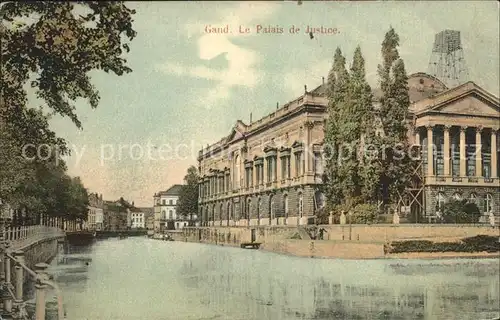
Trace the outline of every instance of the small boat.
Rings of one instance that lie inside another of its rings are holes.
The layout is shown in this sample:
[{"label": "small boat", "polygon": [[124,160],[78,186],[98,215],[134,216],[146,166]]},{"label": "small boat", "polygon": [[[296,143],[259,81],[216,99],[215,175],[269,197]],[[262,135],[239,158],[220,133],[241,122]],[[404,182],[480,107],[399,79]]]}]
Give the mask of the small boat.
[{"label": "small boat", "polygon": [[124,239],[128,238],[128,236],[120,233],[119,235],[119,239]]}]

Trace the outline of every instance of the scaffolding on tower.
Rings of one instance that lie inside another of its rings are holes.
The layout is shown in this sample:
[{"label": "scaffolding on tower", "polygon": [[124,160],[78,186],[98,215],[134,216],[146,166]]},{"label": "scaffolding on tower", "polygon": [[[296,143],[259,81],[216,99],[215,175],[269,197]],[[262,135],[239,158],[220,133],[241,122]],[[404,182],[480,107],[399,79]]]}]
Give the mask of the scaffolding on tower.
[{"label": "scaffolding on tower", "polygon": [[428,69],[429,74],[439,79],[449,88],[451,88],[469,81],[469,76],[467,66],[465,61],[463,49],[461,41],[461,36],[460,31],[452,30],[445,30],[436,34]]}]

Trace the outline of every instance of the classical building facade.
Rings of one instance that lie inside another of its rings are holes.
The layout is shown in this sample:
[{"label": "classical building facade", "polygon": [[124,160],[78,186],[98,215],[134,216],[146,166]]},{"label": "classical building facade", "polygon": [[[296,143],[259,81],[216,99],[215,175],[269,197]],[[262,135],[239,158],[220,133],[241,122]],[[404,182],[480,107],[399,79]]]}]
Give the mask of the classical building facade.
[{"label": "classical building facade", "polygon": [[499,99],[471,81],[448,90],[439,80],[424,74],[417,74],[408,81],[411,88],[420,88],[421,93],[428,89],[440,88],[439,92],[431,96],[414,101],[411,106],[411,112],[413,119],[411,123],[412,143],[422,146],[422,153],[424,184],[423,188],[424,210],[427,215],[439,214],[445,202],[449,199],[466,199],[477,204],[483,215],[480,220],[487,223],[490,212],[498,216],[500,211],[500,183],[498,174],[500,167],[498,160],[500,151],[498,136],[500,121]]},{"label": "classical building facade", "polygon": [[263,118],[249,124],[238,121],[231,131],[230,135],[200,151],[198,159],[201,179],[199,187],[199,213],[204,225],[251,225],[306,224],[309,218],[313,218],[316,211],[323,206],[324,200],[320,190],[323,167],[322,152],[323,128],[325,121],[325,108],[327,101],[321,92],[321,87],[290,102]]},{"label": "classical building facade", "polygon": [[159,192],[154,195],[154,226],[155,232],[162,232],[165,230],[181,229],[186,226],[190,225],[190,223],[189,218],[191,218],[196,222],[197,217],[196,213],[187,219],[177,214],[177,202],[178,202],[182,185],[176,184],[167,189],[169,190]]},{"label": "classical building facade", "polygon": [[[198,161],[200,178],[199,191],[199,213],[203,225],[256,225],[305,224],[313,222],[316,213],[324,206],[325,200],[321,192],[323,165],[323,143],[327,101],[324,84],[310,92],[306,90],[302,96],[278,108],[264,118],[246,124],[238,120],[228,136],[200,151]],[[416,167],[416,175],[420,175],[421,183],[412,191],[409,202],[402,206],[418,206],[426,218],[435,217],[446,200],[455,197],[466,198],[477,203],[484,215],[492,212],[498,215],[500,190],[498,175],[498,129],[500,114],[498,98],[471,82],[449,89],[439,80],[424,73],[417,73],[410,76],[408,81],[411,104],[408,120],[408,138],[410,143],[420,147],[420,165]],[[376,109],[380,92],[374,90],[374,104]]]}]

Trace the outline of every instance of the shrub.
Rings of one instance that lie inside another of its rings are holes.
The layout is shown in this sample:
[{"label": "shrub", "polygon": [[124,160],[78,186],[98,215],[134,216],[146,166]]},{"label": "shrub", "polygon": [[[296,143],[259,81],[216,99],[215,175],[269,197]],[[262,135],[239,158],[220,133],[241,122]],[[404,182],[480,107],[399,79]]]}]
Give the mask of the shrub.
[{"label": "shrub", "polygon": [[453,199],[443,205],[443,222],[448,223],[474,223],[479,221],[480,213],[479,209],[476,204],[472,203],[467,203],[467,200],[459,200]]},{"label": "shrub", "polygon": [[419,252],[500,252],[500,242],[498,241],[498,237],[483,235],[479,235],[474,237],[465,238],[458,242],[440,242],[436,243],[431,241],[425,240],[396,241],[391,243],[390,249],[388,251],[392,253]]},{"label": "shrub", "polygon": [[356,206],[355,206],[352,212],[351,222],[353,223],[366,224],[374,223],[376,221],[377,215],[377,209],[376,205],[370,204],[360,204]]}]

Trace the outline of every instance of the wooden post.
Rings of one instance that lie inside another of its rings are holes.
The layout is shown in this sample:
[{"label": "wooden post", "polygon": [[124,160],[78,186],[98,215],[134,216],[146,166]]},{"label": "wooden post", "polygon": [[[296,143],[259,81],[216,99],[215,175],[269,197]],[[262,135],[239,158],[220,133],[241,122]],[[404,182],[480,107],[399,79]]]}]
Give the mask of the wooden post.
[{"label": "wooden post", "polygon": [[45,320],[45,290],[47,287],[47,285],[42,283],[41,280],[45,280],[48,278],[46,272],[45,272],[49,265],[45,263],[39,263],[35,265],[35,271],[38,277],[37,282],[35,285],[36,291],[36,301],[35,316],[35,320]]},{"label": "wooden post", "polygon": [[15,252],[15,256],[17,261],[15,268],[16,276],[16,282],[15,293],[16,297],[15,301],[17,305],[23,302],[23,287],[24,277],[22,265],[20,264],[25,262],[24,257],[24,252],[20,250],[19,250]]}]

